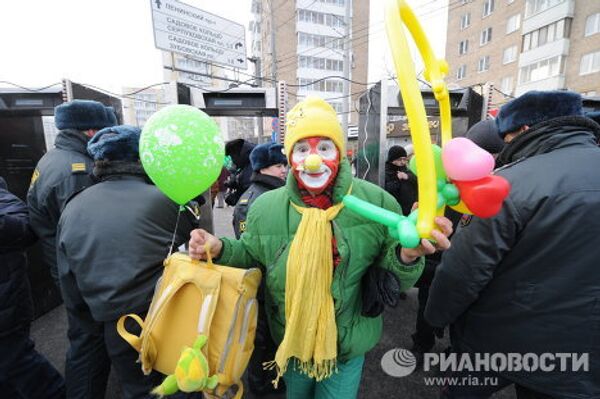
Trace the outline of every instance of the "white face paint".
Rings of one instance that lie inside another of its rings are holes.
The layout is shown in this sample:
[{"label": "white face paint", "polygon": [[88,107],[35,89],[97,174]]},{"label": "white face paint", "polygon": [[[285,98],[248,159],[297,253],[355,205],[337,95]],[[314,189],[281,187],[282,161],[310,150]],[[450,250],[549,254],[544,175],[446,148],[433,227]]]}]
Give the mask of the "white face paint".
[{"label": "white face paint", "polygon": [[[297,173],[299,178],[307,189],[321,189],[327,186],[329,182],[333,172],[331,168],[326,164],[333,162],[337,162],[338,158],[338,150],[332,140],[316,138],[299,140],[294,146],[292,150],[292,164],[294,169]],[[307,157],[312,154],[317,154],[323,161],[318,171],[310,172],[304,170],[303,165]]]}]

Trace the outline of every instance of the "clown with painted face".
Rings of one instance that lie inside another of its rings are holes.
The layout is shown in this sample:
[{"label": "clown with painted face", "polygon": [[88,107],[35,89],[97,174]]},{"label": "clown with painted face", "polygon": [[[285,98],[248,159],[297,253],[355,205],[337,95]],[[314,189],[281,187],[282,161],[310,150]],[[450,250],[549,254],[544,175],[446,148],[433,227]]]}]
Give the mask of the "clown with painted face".
[{"label": "clown with painted face", "polygon": [[200,229],[193,231],[188,252],[193,258],[206,259],[206,243],[220,264],[245,267],[261,264],[265,271],[266,310],[272,335],[278,347],[274,360],[268,366],[286,379],[287,398],[355,398],[358,391],[365,353],[374,347],[381,337],[382,317],[364,317],[361,312],[361,280],[370,267],[377,266],[388,270],[399,279],[402,291],[410,288],[421,274],[424,262],[422,256],[449,247],[448,237],[452,230],[450,221],[444,218],[435,219],[440,231],[435,230],[431,235],[437,242],[437,248],[425,240],[415,249],[401,248],[382,225],[367,220],[344,208],[342,200],[348,193],[381,207],[401,214],[400,207],[394,198],[378,186],[352,177],[350,164],[345,157],[344,135],[335,112],[323,99],[309,97],[295,106],[288,114],[284,150],[291,167],[284,187],[266,193],[257,199],[249,210],[245,232],[239,240],[224,238],[219,239]]}]

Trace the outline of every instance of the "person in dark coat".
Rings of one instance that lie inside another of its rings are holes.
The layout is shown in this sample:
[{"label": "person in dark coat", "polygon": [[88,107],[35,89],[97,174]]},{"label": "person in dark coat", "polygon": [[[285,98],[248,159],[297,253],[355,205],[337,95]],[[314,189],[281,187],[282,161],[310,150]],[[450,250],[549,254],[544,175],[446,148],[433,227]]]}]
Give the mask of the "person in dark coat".
[{"label": "person in dark coat", "polygon": [[[250,154],[250,162],[253,172],[251,179],[252,185],[242,194],[234,210],[233,225],[236,238],[238,240],[246,228],[246,219],[248,211],[255,200],[265,192],[284,186],[287,173],[287,159],[283,152],[283,145],[274,143],[265,143],[255,147]],[[273,359],[277,348],[271,336],[264,308],[264,292],[261,284],[257,297],[259,301],[259,313],[257,325],[254,351],[248,365],[248,385],[251,392],[259,397],[277,392],[281,393],[285,392],[285,385],[280,383],[278,389],[274,389],[272,382],[276,376],[276,372],[264,370],[263,363]]]},{"label": "person in dark coat", "polygon": [[43,258],[50,271],[51,276],[58,286],[56,266],[56,227],[62,210],[67,200],[75,193],[93,184],[91,173],[93,166],[93,162],[87,152],[86,146],[91,137],[100,129],[116,125],[117,121],[116,116],[112,107],[107,107],[97,101],[75,100],[55,107],[55,123],[59,132],[55,142],[55,148],[47,152],[39,161],[34,171],[27,197],[31,227],[42,242]]},{"label": "person in dark coat", "polygon": [[0,393],[3,398],[25,398],[29,399],[46,398],[65,398],[65,390],[63,378],[47,359],[35,350],[34,343],[29,336],[31,322],[33,315],[33,304],[27,272],[27,261],[24,250],[35,242],[36,238],[29,225],[27,206],[17,197],[8,191],[5,181],[0,176]]},{"label": "person in dark coat", "polygon": [[573,371],[573,362],[567,361],[565,370],[561,370],[561,362],[556,358],[549,364],[555,367],[550,370],[512,371],[500,370],[498,385],[485,387],[448,387],[445,398],[484,398],[510,384],[516,384],[518,393],[527,390],[530,398],[544,397],[569,399],[600,397],[600,301],[600,274],[598,270],[598,236],[600,228],[600,150],[595,143],[599,126],[583,116],[581,95],[567,91],[531,91],[504,105],[500,110],[497,120],[498,131],[507,144],[496,161],[503,166],[495,172],[509,181],[512,188],[499,213],[488,219],[473,217],[468,224],[456,232],[450,250],[445,253],[432,284],[425,315],[431,326],[442,327],[451,324],[452,348],[461,353],[478,353],[589,354],[588,371]]},{"label": "person in dark coat", "polygon": [[398,145],[390,147],[385,167],[385,190],[394,196],[401,206],[403,214],[406,216],[411,212],[413,204],[417,201],[418,192],[417,185],[417,178],[407,167],[408,163],[407,152],[403,147]]},{"label": "person in dark coat", "polygon": [[233,226],[236,238],[239,239],[245,228],[246,218],[248,210],[255,199],[265,192],[283,186],[287,175],[287,160],[283,152],[283,147],[281,144],[269,143],[256,146],[250,154],[250,164],[253,172],[250,180],[252,184],[240,197],[234,210],[233,219]]},{"label": "person in dark coat", "polygon": [[88,151],[95,161],[93,173],[99,179],[98,183],[74,196],[67,204],[59,220],[57,238],[58,268],[62,291],[68,316],[70,348],[67,356],[66,373],[67,394],[69,398],[103,398],[111,363],[119,378],[123,398],[145,398],[153,387],[161,383],[162,376],[154,373],[146,377],[137,363],[138,353],[117,334],[116,324],[119,317],[129,313],[145,314],[150,304],[156,283],[163,271],[163,261],[172,249],[185,242],[193,226],[193,218],[186,213],[179,214],[178,206],[161,193],[149,180],[139,161],[138,149],[140,129],[128,126],[118,126],[101,130],[88,144]]},{"label": "person in dark coat", "polygon": [[251,184],[251,177],[253,172],[250,160],[250,153],[256,145],[243,139],[236,139],[226,143],[225,148],[226,155],[231,157],[234,165],[235,165],[227,184],[229,192],[224,201],[230,206],[235,206],[244,192],[248,189]]}]

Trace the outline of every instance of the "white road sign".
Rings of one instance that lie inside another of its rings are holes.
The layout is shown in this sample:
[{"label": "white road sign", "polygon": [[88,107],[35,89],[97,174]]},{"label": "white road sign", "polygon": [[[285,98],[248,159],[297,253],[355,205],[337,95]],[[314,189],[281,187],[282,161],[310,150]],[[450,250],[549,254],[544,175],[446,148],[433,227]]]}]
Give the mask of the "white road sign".
[{"label": "white road sign", "polygon": [[234,22],[174,0],[150,0],[151,4],[154,32],[155,46],[160,49],[185,55],[212,63],[246,69],[245,29],[243,25]]}]

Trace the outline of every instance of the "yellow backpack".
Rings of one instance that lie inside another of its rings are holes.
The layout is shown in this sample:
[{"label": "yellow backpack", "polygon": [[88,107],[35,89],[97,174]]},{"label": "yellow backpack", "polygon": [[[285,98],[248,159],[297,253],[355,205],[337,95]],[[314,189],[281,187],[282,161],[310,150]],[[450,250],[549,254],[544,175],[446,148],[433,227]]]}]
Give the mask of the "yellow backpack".
[{"label": "yellow backpack", "polygon": [[[173,374],[183,348],[192,346],[199,334],[205,334],[209,339],[203,350],[208,360],[210,373],[218,376],[218,386],[211,392],[204,392],[210,397],[221,396],[233,385],[239,386],[235,398],[241,398],[243,391],[241,379],[253,351],[258,311],[256,293],[261,280],[261,273],[259,269],[241,269],[216,265],[209,258],[206,263],[191,259],[186,253],[175,253],[164,261],[165,270],[157,285],[151,305],[144,321],[137,315],[131,314],[120,317],[117,326],[118,334],[139,352],[143,373],[148,374],[153,369],[167,375]],[[143,328],[139,337],[126,331],[124,323],[127,318],[132,318]]]}]

